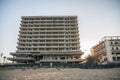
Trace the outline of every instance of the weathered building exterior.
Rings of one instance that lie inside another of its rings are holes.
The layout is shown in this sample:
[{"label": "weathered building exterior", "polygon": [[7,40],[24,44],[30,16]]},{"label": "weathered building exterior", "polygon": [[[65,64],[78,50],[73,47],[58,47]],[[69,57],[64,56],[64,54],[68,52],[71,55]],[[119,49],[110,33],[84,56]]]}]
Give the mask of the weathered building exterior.
[{"label": "weathered building exterior", "polygon": [[8,59],[18,63],[24,63],[37,62],[35,63],[44,62],[79,62],[82,60],[80,59],[82,52],[81,54],[79,38],[78,23],[77,16],[23,16],[21,21],[21,25],[19,33],[18,44],[16,52],[11,53],[9,54],[13,55],[13,58],[8,58]]},{"label": "weathered building exterior", "polygon": [[99,61],[98,63],[120,63],[120,36],[107,36],[105,37],[96,45],[91,48],[91,54],[97,56],[97,57]]}]

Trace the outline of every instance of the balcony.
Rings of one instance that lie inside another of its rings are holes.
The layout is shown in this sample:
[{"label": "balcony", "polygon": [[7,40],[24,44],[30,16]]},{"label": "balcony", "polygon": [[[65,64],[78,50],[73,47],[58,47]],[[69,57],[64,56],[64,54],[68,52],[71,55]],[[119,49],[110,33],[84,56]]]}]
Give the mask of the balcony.
[{"label": "balcony", "polygon": [[120,46],[120,43],[116,44],[110,44],[110,46]]},{"label": "balcony", "polygon": [[10,55],[30,55],[30,53],[28,53],[21,51],[21,53],[11,52]]},{"label": "balcony", "polygon": [[47,59],[44,60],[36,61],[36,63],[45,62],[80,62],[84,60],[81,59],[68,59],[60,60],[62,59],[57,60]]},{"label": "balcony", "polygon": [[[64,50],[60,51],[62,50],[54,50],[46,51],[48,50],[44,51],[41,51],[39,50],[37,51],[41,53],[35,54],[34,53],[31,55],[82,55],[81,51],[73,50],[72,51]],[[34,52],[34,51],[33,50],[33,52]]]},{"label": "balcony", "polygon": [[29,58],[19,57],[13,58],[9,57],[6,59],[13,61],[34,61],[34,59],[33,58]]},{"label": "balcony", "polygon": [[120,52],[120,50],[111,50],[111,52]]}]

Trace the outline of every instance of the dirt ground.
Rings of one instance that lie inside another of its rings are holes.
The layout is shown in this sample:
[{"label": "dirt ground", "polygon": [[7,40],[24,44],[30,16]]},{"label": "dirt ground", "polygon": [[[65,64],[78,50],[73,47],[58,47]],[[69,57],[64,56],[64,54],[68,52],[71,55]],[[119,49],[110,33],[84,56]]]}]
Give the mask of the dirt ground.
[{"label": "dirt ground", "polygon": [[61,68],[63,69],[59,68],[40,68],[38,69],[21,69],[5,70],[0,70],[0,80],[120,80],[120,68],[104,69],[87,69],[71,68]]}]

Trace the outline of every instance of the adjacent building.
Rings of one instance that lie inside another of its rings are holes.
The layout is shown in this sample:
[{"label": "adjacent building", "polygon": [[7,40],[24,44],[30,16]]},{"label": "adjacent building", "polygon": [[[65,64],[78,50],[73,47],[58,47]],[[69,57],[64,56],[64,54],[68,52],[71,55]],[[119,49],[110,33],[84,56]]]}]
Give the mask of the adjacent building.
[{"label": "adjacent building", "polygon": [[91,54],[97,56],[98,60],[98,63],[104,63],[102,64],[107,63],[120,63],[120,36],[107,36],[105,37],[96,45],[91,48]]},{"label": "adjacent building", "polygon": [[23,16],[21,21],[18,42],[17,48],[16,52],[11,52],[10,54],[14,57],[12,58],[8,58],[8,60],[10,60],[14,62],[21,63],[30,63],[51,62],[63,62],[78,63],[82,60],[80,58],[82,54],[82,53],[80,49],[79,34],[78,27],[78,23],[77,16]]}]

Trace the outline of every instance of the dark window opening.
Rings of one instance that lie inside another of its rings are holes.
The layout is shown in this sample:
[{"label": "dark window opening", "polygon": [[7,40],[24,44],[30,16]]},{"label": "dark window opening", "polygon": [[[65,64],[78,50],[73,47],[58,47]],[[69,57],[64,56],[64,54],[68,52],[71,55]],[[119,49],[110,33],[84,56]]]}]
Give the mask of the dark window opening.
[{"label": "dark window opening", "polygon": [[120,57],[116,57],[118,58],[116,59],[120,61]]},{"label": "dark window opening", "polygon": [[116,44],[118,44],[118,42],[113,43]]},{"label": "dark window opening", "polygon": [[60,59],[64,60],[66,58],[64,57],[60,57]]},{"label": "dark window opening", "polygon": [[116,50],[118,50],[118,47],[116,47]]},{"label": "dark window opening", "polygon": [[112,49],[113,50],[114,50],[113,46]]},{"label": "dark window opening", "polygon": [[113,60],[116,61],[116,57],[113,57]]},{"label": "dark window opening", "polygon": [[116,55],[120,55],[120,53],[116,53]]},{"label": "dark window opening", "polygon": [[116,53],[111,53],[114,55]]},{"label": "dark window opening", "polygon": [[110,43],[113,44],[113,42]]}]

